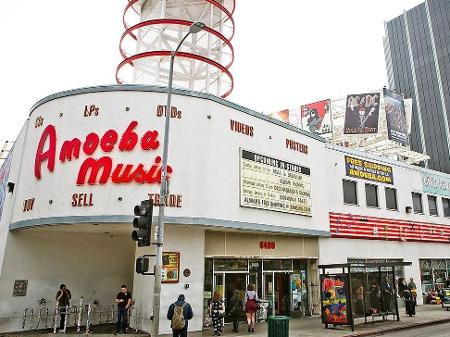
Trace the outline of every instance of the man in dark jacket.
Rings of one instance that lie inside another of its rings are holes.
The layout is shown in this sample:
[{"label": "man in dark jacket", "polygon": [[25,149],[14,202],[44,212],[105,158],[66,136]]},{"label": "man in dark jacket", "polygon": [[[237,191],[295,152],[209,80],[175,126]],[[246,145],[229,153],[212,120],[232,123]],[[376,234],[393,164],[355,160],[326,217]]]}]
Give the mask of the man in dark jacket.
[{"label": "man in dark jacket", "polygon": [[67,313],[68,305],[69,307],[71,297],[71,293],[69,289],[67,289],[65,284],[61,284],[60,286],[60,290],[56,292],[56,298],[58,305],[58,306],[60,313],[60,332],[65,332],[64,328],[65,326],[65,321]]},{"label": "man in dark jacket", "polygon": [[[177,302],[171,304],[168,310],[167,319],[171,320],[171,326],[173,333],[173,337],[187,337],[188,320],[192,319],[193,315],[192,307],[189,303],[185,302],[185,297],[183,294],[179,294]],[[179,327],[180,321],[184,321],[184,327],[181,328]]]}]

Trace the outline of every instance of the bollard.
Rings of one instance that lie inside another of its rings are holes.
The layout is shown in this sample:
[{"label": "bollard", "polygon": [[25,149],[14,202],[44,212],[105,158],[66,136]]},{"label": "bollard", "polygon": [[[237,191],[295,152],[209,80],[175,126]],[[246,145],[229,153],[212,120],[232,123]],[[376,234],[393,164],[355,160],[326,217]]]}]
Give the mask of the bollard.
[{"label": "bollard", "polygon": [[77,325],[76,323],[77,328],[77,332],[80,332],[81,326],[82,317],[83,305],[83,297],[81,297],[80,300],[78,316]]},{"label": "bollard", "polygon": [[25,329],[26,321],[27,313],[29,310],[32,314],[33,310],[32,308],[25,308],[23,315],[22,327],[21,331],[23,332]]},{"label": "bollard", "polygon": [[91,303],[89,303],[88,306],[87,314],[86,327],[86,334],[88,334],[90,330],[89,331],[90,327],[90,323],[91,325],[90,320],[91,312],[92,308],[91,307]]},{"label": "bollard", "polygon": [[57,322],[58,324],[57,318],[58,320],[59,307],[60,306],[56,305],[55,312],[54,312],[53,329],[53,333],[56,334],[57,330]]}]

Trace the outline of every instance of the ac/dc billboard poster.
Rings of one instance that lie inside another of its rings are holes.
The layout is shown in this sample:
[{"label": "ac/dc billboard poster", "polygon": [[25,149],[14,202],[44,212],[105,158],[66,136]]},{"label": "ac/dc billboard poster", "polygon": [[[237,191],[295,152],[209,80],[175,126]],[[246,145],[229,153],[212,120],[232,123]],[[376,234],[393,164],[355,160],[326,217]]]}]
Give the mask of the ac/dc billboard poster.
[{"label": "ac/dc billboard poster", "polygon": [[363,94],[353,94],[347,96],[344,129],[344,134],[372,134],[378,132],[379,106],[380,100],[380,93],[365,93]]},{"label": "ac/dc billboard poster", "polygon": [[301,106],[301,114],[302,128],[316,134],[324,134],[331,133],[331,122],[330,103],[330,99],[304,105]]},{"label": "ac/dc billboard poster", "polygon": [[401,143],[403,145],[407,145],[407,124],[406,115],[403,97],[396,93],[387,89],[383,89],[386,116],[387,124],[388,135],[388,139]]},{"label": "ac/dc billboard poster", "polygon": [[328,324],[338,324],[340,325],[349,324],[347,295],[348,287],[347,274],[338,274],[330,275],[326,275],[321,275],[321,290],[322,312],[322,322]]}]

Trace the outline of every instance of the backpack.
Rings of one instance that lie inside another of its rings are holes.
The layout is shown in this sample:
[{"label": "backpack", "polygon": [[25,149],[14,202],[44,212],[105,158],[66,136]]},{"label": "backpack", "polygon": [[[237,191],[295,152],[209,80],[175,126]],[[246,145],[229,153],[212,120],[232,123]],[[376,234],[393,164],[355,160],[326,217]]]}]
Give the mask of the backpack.
[{"label": "backpack", "polygon": [[174,303],[174,313],[171,321],[171,325],[172,329],[176,330],[180,330],[184,329],[185,325],[184,310],[186,303],[181,304],[183,305],[178,305]]}]

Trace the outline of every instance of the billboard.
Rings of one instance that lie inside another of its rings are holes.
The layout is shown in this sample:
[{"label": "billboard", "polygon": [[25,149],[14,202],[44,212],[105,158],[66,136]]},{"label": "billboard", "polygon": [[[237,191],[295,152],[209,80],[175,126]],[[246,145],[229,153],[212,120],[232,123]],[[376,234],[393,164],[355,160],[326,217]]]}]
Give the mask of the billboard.
[{"label": "billboard", "polygon": [[289,113],[289,109],[286,109],[276,112],[269,113],[268,116],[277,120],[279,120],[283,122],[288,123],[290,122]]},{"label": "billboard", "polygon": [[361,159],[348,156],[345,156],[346,175],[350,177],[368,180],[375,182],[387,183],[388,184],[393,184],[394,180],[392,167],[384,164],[376,163]]},{"label": "billboard", "polygon": [[1,221],[3,208],[5,201],[7,190],[8,179],[9,175],[12,158],[12,151],[10,151],[6,159],[3,164],[0,168],[0,219]]},{"label": "billboard", "polygon": [[387,124],[388,135],[388,139],[401,143],[403,145],[407,145],[407,122],[404,101],[402,96],[385,88],[384,87],[383,91]]},{"label": "billboard", "polygon": [[255,208],[311,216],[311,204],[310,169],[299,165],[287,162],[241,149],[240,158],[240,206]]},{"label": "billboard", "polygon": [[301,106],[301,118],[302,128],[312,133],[321,134],[326,134],[332,132],[331,127],[331,120],[330,99],[304,105]]},{"label": "billboard", "polygon": [[378,132],[379,106],[380,100],[380,93],[364,93],[362,94],[347,95],[344,127],[344,134],[372,134]]}]

